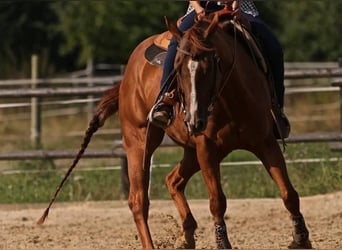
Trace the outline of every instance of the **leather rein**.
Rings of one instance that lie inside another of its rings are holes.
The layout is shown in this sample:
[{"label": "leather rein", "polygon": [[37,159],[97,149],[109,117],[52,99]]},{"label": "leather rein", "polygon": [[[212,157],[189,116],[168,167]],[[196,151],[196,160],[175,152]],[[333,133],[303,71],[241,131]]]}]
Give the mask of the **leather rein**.
[{"label": "leather rein", "polygon": [[[235,22],[233,22],[234,32],[234,36],[233,57],[233,61],[230,67],[230,70],[225,72],[222,79],[222,83],[217,86],[220,86],[219,90],[214,94],[209,105],[208,106],[208,110],[210,113],[213,109],[215,103],[219,97],[220,97],[223,90],[227,85],[229,82],[229,80],[236,64],[236,57],[237,37],[237,32],[235,24]],[[196,55],[193,54],[189,51],[183,49],[178,46],[177,51],[192,58],[192,60],[197,61]],[[221,71],[220,62],[220,58],[215,54],[216,61],[215,64],[215,68],[216,68]],[[180,103],[182,103],[183,109],[185,113],[187,113],[185,109],[184,100]],[[216,76],[214,81],[217,85],[217,78]],[[219,23],[214,24],[218,26]],[[220,14],[215,14],[218,15]]]}]

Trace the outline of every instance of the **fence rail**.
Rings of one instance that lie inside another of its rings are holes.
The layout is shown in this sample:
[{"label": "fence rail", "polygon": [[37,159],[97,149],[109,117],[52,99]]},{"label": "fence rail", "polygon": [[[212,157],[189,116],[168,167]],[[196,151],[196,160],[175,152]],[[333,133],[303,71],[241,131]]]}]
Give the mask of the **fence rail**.
[{"label": "fence rail", "polygon": [[311,78],[309,79],[318,78],[337,77],[342,77],[342,68],[321,68],[319,69],[313,69],[295,70],[291,70],[285,71],[285,79],[306,79]]},{"label": "fence rail", "polygon": [[5,90],[1,90],[0,95],[0,97],[5,98],[5,97],[9,98],[30,97],[46,97],[69,96],[73,96],[103,94],[104,91],[110,88],[111,87],[107,86],[103,87],[104,86],[89,87],[85,86],[85,87],[63,88],[43,88],[27,89]]},{"label": "fence rail", "polygon": [[[333,78],[342,77],[342,68],[316,68],[314,69],[285,69],[284,75],[285,79],[303,79],[326,78]],[[40,85],[55,84],[104,84],[110,84],[117,83],[121,81],[123,77],[121,74],[117,76],[107,77],[95,77],[73,78],[68,77],[66,78],[44,78],[36,79],[36,84]],[[0,87],[8,87],[27,86],[32,83],[32,79],[29,78],[25,79],[16,79],[0,80]]]},{"label": "fence rail", "polygon": [[[74,149],[69,150],[25,150],[6,152],[0,152],[0,160],[24,160],[53,159],[74,159],[78,151]],[[125,158],[126,154],[122,148],[115,148],[111,149],[87,149],[82,157],[83,158],[113,158],[111,157],[120,158]]]},{"label": "fence rail", "polygon": [[[341,65],[337,62],[294,62],[292,63],[285,63],[285,71],[284,73],[285,79],[290,79],[327,78],[342,77],[342,69]],[[121,81],[123,76],[119,75],[103,77],[93,77],[90,71],[86,69],[71,75],[71,77],[55,78],[38,78],[34,80],[38,85],[69,84],[111,84],[116,83]],[[27,78],[25,79],[16,79],[0,80],[0,87],[12,87],[32,85],[32,78]],[[114,65],[114,66],[122,68],[120,71],[123,72],[125,65]],[[107,69],[112,66],[107,65]]]},{"label": "fence rail", "polygon": [[[90,84],[88,83],[97,84],[111,84],[119,82],[122,80],[122,75],[117,75],[119,76],[103,77],[93,77],[73,78],[69,77],[65,78],[43,78],[37,79],[35,80],[36,84],[40,85],[55,84]],[[32,79],[30,78],[26,78],[28,79],[18,79],[0,80],[0,87],[26,86],[31,84],[32,83]]]},{"label": "fence rail", "polygon": [[[106,90],[110,88],[110,86],[103,86],[89,87],[86,86],[82,87],[65,88],[67,87],[59,88],[40,88],[32,89],[0,90],[0,98],[13,98],[46,97],[73,96],[100,95]],[[290,87],[286,88],[286,94],[290,95],[291,94],[305,93],[322,92],[335,92],[339,91],[340,87],[332,87],[326,86],[328,87]]]},{"label": "fence rail", "polygon": [[[71,159],[75,157],[78,151],[74,149],[58,150],[47,150],[37,149],[35,150],[22,150],[6,152],[0,152],[0,160],[25,160],[48,159]],[[284,141],[287,143],[301,143],[305,142],[309,143],[322,142],[342,142],[342,132],[316,132],[312,133],[303,133],[292,135]],[[117,140],[113,143],[114,149],[87,149],[84,154],[83,158],[126,158],[126,154],[122,147],[122,143],[121,140]],[[171,147],[178,146],[168,137],[166,135],[163,141],[160,146],[163,147]],[[336,145],[342,145],[340,144],[333,144]]]}]

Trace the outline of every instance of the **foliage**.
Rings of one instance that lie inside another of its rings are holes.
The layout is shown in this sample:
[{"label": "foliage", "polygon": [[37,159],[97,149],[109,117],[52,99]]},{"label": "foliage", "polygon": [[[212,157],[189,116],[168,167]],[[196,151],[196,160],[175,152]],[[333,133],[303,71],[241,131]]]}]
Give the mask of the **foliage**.
[{"label": "foliage", "polygon": [[[0,65],[0,75],[3,77],[7,75],[16,74],[22,72],[26,72],[30,69],[29,65],[31,54],[35,53],[39,53],[42,60],[51,60],[56,56],[55,51],[56,41],[56,35],[51,29],[51,25],[57,21],[57,16],[52,10],[49,3],[38,1],[34,1],[15,4],[10,2],[0,3],[0,54],[1,58]],[[52,61],[41,66],[47,66],[47,64],[53,64],[56,62]]]},{"label": "foliage", "polygon": [[[29,76],[29,67],[31,54],[38,53],[40,58],[41,75],[45,76],[66,71],[75,70],[89,59],[100,62],[125,63],[131,52],[140,41],[151,35],[165,30],[163,16],[167,15],[174,21],[183,14],[186,8],[187,1],[144,1],[140,0],[130,1],[48,1],[31,0],[27,1],[8,1],[0,2],[0,55],[2,59],[0,63],[0,77]],[[342,8],[340,1],[325,0],[309,1],[311,0],[299,1],[256,1],[262,17],[272,28],[285,48],[285,61],[334,61],[341,57],[342,49],[340,45],[341,37],[342,22],[340,15]]]},{"label": "foliage", "polygon": [[342,56],[342,47],[339,45],[342,38],[342,34],[338,31],[342,30],[342,21],[339,17],[342,10],[342,5],[340,1],[324,1],[289,1],[286,6],[286,12],[281,12],[283,16],[283,22],[284,26],[280,36],[280,38],[285,47],[285,60],[290,60],[305,61],[309,60],[316,61],[326,61],[333,60],[335,61]]},{"label": "foliage", "polygon": [[[65,35],[66,43],[62,47],[62,52],[67,53],[79,48],[80,50],[80,55],[79,59],[81,63],[85,63],[89,57],[99,61],[114,60],[117,62],[125,62],[128,56],[137,43],[151,35],[162,31],[166,29],[163,20],[163,15],[169,15],[174,16],[181,12],[180,8],[181,4],[176,4],[168,1],[159,3],[146,1],[143,2],[139,1],[76,1],[71,3],[69,2],[56,3],[55,9],[60,21],[58,25],[59,30]],[[168,12],[162,11],[163,10],[168,10]]]}]

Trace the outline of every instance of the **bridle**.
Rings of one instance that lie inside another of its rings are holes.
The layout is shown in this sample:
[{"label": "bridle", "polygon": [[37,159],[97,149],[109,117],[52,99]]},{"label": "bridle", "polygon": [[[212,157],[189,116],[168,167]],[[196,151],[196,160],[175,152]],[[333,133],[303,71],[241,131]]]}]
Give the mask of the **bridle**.
[{"label": "bridle", "polygon": [[[215,67],[214,71],[222,74],[221,81],[223,82],[219,82],[219,77],[217,77],[217,73],[215,73],[215,79],[213,79],[214,84],[220,88],[214,93],[208,106],[208,115],[211,113],[218,98],[219,99],[220,97],[222,92],[227,86],[229,82],[231,76],[236,64],[236,58],[237,36],[237,32],[235,22],[231,22],[229,21],[232,25],[233,23],[234,31],[233,60],[229,68],[229,70],[223,73],[222,70],[220,63],[221,60],[217,53],[214,54],[214,64],[213,66]],[[177,51],[185,55],[190,57],[193,61],[199,61],[200,59],[194,54],[189,51],[182,48],[181,49],[178,45],[177,50]],[[188,112],[187,112],[184,98],[180,95],[182,109],[186,116],[185,119],[186,125],[189,120]],[[216,49],[212,48],[209,50],[216,51],[214,50]],[[228,107],[225,107],[225,108],[228,113]],[[182,38],[185,39],[187,38]],[[189,131],[189,126],[188,129]]]}]

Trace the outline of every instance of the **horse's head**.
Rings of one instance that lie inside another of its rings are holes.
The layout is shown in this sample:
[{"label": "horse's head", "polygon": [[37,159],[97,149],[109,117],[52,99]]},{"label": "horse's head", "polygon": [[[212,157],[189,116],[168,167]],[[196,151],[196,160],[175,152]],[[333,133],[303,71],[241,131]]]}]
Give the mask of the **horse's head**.
[{"label": "horse's head", "polygon": [[184,33],[181,33],[173,24],[168,24],[169,30],[179,42],[178,51],[175,60],[175,69],[177,72],[179,86],[183,93],[183,106],[186,116],[185,121],[191,133],[199,133],[206,129],[209,114],[213,105],[214,100],[217,94],[221,79],[220,63],[215,49],[208,38],[209,34],[216,26],[218,20],[210,18],[196,22],[192,28]]}]

